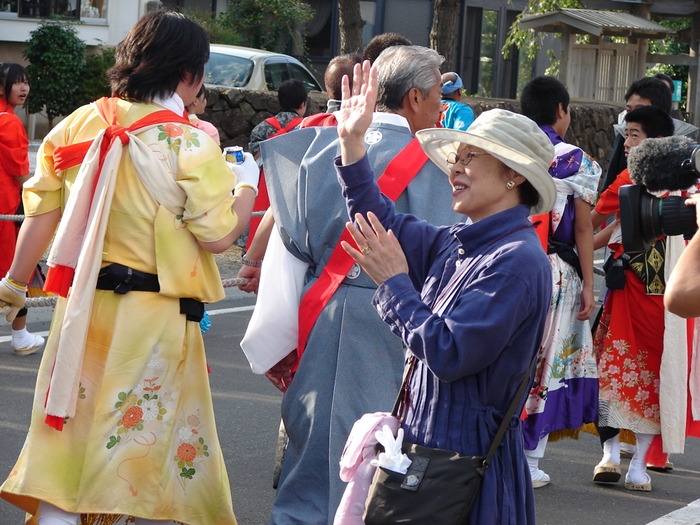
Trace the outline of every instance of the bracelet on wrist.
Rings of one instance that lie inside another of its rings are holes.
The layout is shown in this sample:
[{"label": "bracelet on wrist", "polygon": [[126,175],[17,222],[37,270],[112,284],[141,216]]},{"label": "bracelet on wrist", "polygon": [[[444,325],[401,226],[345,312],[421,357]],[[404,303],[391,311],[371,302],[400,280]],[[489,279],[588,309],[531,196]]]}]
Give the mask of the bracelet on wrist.
[{"label": "bracelet on wrist", "polygon": [[242,257],[242,264],[247,266],[256,267],[261,267],[262,263],[262,259],[261,261],[255,261]]},{"label": "bracelet on wrist", "polygon": [[22,282],[15,279],[11,277],[12,276],[8,273],[5,278],[9,283],[18,288],[26,288],[28,284],[28,282]]}]

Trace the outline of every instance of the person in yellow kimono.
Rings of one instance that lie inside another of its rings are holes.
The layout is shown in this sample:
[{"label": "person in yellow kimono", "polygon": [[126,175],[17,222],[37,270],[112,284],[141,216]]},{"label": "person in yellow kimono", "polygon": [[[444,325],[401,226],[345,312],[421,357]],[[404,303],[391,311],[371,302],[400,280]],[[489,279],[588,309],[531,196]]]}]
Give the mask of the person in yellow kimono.
[{"label": "person in yellow kimono", "polygon": [[124,517],[141,524],[177,522],[188,525],[235,524],[228,477],[217,435],[199,321],[205,303],[216,302],[225,296],[213,255],[228,248],[248,224],[257,187],[258,168],[250,154],[242,165],[228,166],[214,140],[188,123],[185,108],[200,90],[210,45],[202,27],[177,11],[159,10],[140,18],[116,49],[116,65],[108,73],[114,96],[77,109],[46,136],[38,155],[38,172],[25,184],[25,219],[10,272],[0,282],[0,307],[9,320],[24,303],[26,280],[52,241],[46,287],[59,295],[37,381],[29,432],[18,461],[0,489],[0,496],[28,513],[28,523],[42,525],[113,524]]}]

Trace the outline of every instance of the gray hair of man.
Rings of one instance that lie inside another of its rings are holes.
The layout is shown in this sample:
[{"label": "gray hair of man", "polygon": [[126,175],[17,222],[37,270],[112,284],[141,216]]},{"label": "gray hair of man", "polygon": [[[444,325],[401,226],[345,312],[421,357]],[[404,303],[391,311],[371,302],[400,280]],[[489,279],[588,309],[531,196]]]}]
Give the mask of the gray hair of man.
[{"label": "gray hair of man", "polygon": [[378,73],[378,90],[377,107],[378,111],[392,112],[402,108],[406,94],[413,88],[418,88],[426,98],[429,94],[431,89],[440,81],[439,74],[439,68],[445,58],[432,49],[420,46],[409,46],[401,45],[387,48],[382,52],[374,63]]}]

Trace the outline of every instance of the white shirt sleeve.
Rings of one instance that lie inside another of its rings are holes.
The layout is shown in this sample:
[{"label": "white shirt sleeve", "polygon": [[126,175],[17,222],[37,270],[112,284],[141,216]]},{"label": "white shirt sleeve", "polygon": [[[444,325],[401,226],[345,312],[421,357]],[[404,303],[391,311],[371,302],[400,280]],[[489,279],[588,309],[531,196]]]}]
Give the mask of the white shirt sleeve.
[{"label": "white shirt sleeve", "polygon": [[276,226],[272,230],[261,269],[261,275],[256,304],[250,321],[240,345],[247,358],[254,373],[262,375],[298,346],[298,313],[301,295],[304,283],[304,277],[309,265],[293,256],[285,248]]}]

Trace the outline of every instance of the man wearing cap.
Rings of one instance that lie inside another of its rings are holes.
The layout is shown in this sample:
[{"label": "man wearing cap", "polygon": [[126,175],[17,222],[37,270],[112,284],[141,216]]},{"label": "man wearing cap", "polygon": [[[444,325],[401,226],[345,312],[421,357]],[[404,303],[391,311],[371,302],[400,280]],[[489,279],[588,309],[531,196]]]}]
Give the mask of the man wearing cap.
[{"label": "man wearing cap", "polygon": [[[340,283],[334,291],[323,287],[325,278],[336,257],[340,236],[344,232],[347,214],[332,163],[340,153],[336,127],[314,127],[299,130],[261,145],[264,164],[277,176],[267,182],[276,227],[272,232],[263,263],[256,307],[241,345],[255,373],[265,373],[277,387],[286,392],[282,401],[282,416],[289,440],[270,520],[271,525],[325,525],[332,522],[346,486],[339,477],[341,455],[353,424],[366,412],[390,411],[401,384],[403,365],[402,344],[377,316],[370,302],[377,285],[350,259],[347,269],[339,271]],[[442,108],[439,66],[443,59],[435,51],[419,46],[394,46],[385,50],[375,63],[379,77],[379,98],[371,125],[364,136],[370,162],[378,177],[383,175],[391,164],[399,167],[397,180],[414,167],[414,176],[396,199],[396,208],[416,215],[434,225],[449,225],[465,220],[448,206],[453,192],[446,176],[425,155],[414,140],[415,131],[435,126]],[[299,343],[302,326],[311,316],[305,306],[318,288],[320,282],[322,295],[329,298],[312,324],[305,345]],[[404,151],[414,143],[419,154],[404,160]],[[291,374],[300,346],[304,349],[292,381]],[[287,299],[289,308],[280,311]]]},{"label": "man wearing cap", "polygon": [[469,106],[461,102],[463,96],[462,91],[463,84],[461,79],[457,73],[453,72],[449,72],[442,75],[442,93],[443,111],[440,122],[444,128],[448,128],[460,130],[466,130],[474,120],[474,112]]}]

